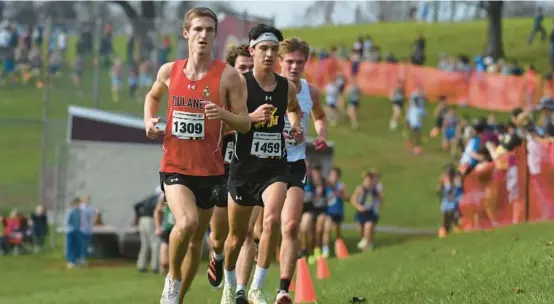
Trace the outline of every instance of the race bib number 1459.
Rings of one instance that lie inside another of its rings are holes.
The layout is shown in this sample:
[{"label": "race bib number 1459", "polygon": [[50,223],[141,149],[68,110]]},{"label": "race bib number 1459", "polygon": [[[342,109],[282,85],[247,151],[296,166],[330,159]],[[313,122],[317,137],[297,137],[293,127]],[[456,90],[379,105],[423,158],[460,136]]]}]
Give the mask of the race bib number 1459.
[{"label": "race bib number 1459", "polygon": [[195,140],[200,140],[204,139],[204,113],[191,113],[179,111],[173,111],[172,118],[173,123],[172,130],[172,135],[180,139]]},{"label": "race bib number 1459", "polygon": [[281,133],[254,132],[253,137],[252,145],[250,154],[257,157],[262,158],[281,158],[283,153],[281,145],[282,145],[281,138]]}]

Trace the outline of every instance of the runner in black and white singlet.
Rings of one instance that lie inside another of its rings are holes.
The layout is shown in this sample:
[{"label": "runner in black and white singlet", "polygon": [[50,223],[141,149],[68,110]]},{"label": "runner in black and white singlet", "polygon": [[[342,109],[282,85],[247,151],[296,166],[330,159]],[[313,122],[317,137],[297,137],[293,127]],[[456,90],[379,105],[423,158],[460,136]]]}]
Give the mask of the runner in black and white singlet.
[{"label": "runner in black and white singlet", "polygon": [[[253,71],[244,74],[248,92],[247,105],[250,112],[262,107],[271,110],[269,119],[262,122],[254,123],[250,132],[243,134],[237,133],[234,153],[230,168],[229,186],[229,234],[225,243],[224,277],[225,281],[221,303],[266,303],[262,289],[276,244],[272,244],[272,232],[279,227],[279,218],[284,202],[290,175],[287,164],[284,134],[284,116],[287,115],[292,125],[292,136],[301,143],[304,134],[300,126],[301,111],[297,98],[295,84],[273,72],[273,67],[277,60],[279,42],[283,40],[282,33],[276,28],[260,23],[249,31],[251,53],[254,59]],[[243,290],[236,290],[237,280],[235,269],[240,250],[248,232],[249,219],[254,206],[264,206],[264,224],[260,240],[256,269],[247,300]]]},{"label": "runner in black and white singlet", "polygon": [[[287,140],[287,158],[291,177],[281,217],[281,228],[282,240],[280,248],[281,279],[277,299],[288,297],[288,290],[293,276],[299,249],[298,236],[304,200],[304,185],[306,181],[306,143],[297,143],[290,135]],[[297,90],[297,97],[302,111],[301,126],[305,135],[307,131],[310,115],[313,117],[317,137],[313,144],[315,150],[321,150],[326,148],[327,124],[325,113],[321,105],[319,90],[301,77],[309,55],[310,46],[306,42],[298,38],[294,37],[285,40],[280,43],[279,54],[281,61],[281,75],[294,83]],[[290,133],[291,127],[289,121],[285,117],[285,132]]]},{"label": "runner in black and white singlet", "polygon": [[374,234],[375,226],[379,220],[379,213],[382,200],[382,185],[380,181],[378,172],[372,171],[364,173],[362,184],[357,187],[351,197],[351,203],[356,209],[356,221],[360,227],[361,235],[361,239],[356,246],[361,250],[370,249],[374,249]]},{"label": "runner in black and white singlet", "polygon": [[[219,187],[215,187],[213,197],[215,208],[210,223],[210,239],[211,247],[214,253],[210,260],[207,271],[209,284],[213,287],[220,287],[223,280],[223,265],[224,255],[223,251],[224,243],[228,233],[228,218],[227,213],[229,168],[234,152],[235,131],[229,131],[224,134],[223,139],[223,147],[222,151],[225,169],[225,179]],[[253,60],[248,49],[248,45],[238,45],[230,49],[226,57],[226,62],[242,74],[251,70],[253,66]],[[250,114],[250,118],[254,122],[258,121],[257,111]]]}]

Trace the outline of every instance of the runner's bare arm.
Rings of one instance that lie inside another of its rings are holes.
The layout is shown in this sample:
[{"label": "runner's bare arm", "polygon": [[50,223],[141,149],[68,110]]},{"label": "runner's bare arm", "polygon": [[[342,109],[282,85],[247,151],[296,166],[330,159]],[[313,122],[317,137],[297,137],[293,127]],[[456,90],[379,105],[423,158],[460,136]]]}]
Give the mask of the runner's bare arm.
[{"label": "runner's bare arm", "polygon": [[353,194],[350,199],[350,203],[353,205],[356,210],[361,210],[362,208],[363,207],[359,204],[359,200],[362,194],[362,188],[359,186],[357,186]]},{"label": "runner's bare arm", "polygon": [[249,116],[247,105],[247,96],[246,81],[244,77],[237,71],[233,68],[227,65],[222,76],[222,81],[224,81],[225,89],[227,93],[227,106],[232,110],[230,111],[224,110],[222,119],[230,128],[242,133],[248,133],[251,127],[251,120]]},{"label": "runner's bare arm", "polygon": [[144,121],[149,120],[154,117],[155,117],[158,111],[161,99],[167,91],[169,86],[169,80],[172,67],[175,62],[170,62],[161,66],[157,74],[157,76],[151,89],[147,94],[145,98],[144,109]]},{"label": "runner's bare arm", "polygon": [[153,216],[155,227],[157,229],[161,229],[162,225],[163,212],[164,194],[161,194],[158,198],[155,208]]},{"label": "runner's bare arm", "polygon": [[311,97],[313,104],[311,113],[314,124],[315,129],[319,137],[326,139],[327,137],[327,122],[325,113],[321,104],[321,94],[318,88],[309,83]]},{"label": "runner's bare arm", "polygon": [[301,113],[301,109],[298,101],[297,94],[297,90],[295,84],[288,80],[288,98],[287,115],[290,123],[292,127],[300,128]]}]

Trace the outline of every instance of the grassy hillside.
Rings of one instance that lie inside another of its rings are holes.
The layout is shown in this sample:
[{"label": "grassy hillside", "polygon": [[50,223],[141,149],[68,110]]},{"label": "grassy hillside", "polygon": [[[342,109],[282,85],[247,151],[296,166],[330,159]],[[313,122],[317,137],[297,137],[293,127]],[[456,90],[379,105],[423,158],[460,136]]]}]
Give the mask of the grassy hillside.
[{"label": "grassy hillside", "polygon": [[[360,35],[370,35],[375,43],[380,46],[383,54],[388,50],[400,58],[409,57],[417,32],[422,32],[426,39],[426,54],[427,58],[426,65],[436,66],[441,53],[454,55],[465,54],[472,57],[486,50],[487,34],[487,24],[485,20],[475,22],[430,24],[426,23],[392,23],[331,26],[316,28],[288,29],[284,31],[285,36],[298,36],[309,42],[312,46],[327,48],[344,43],[347,48],[351,48],[353,42]],[[541,41],[537,35],[533,44],[528,46],[527,41],[532,25],[532,18],[525,19],[504,19],[503,24],[503,39],[506,56],[517,60],[522,63],[532,63],[541,71],[545,72],[550,71],[549,50],[549,43]],[[545,25],[549,30],[551,25]]]},{"label": "grassy hillside", "polygon": [[[554,266],[552,238],[546,231],[552,231],[554,224],[525,225],[489,232],[456,235],[446,239],[415,240],[393,246],[379,248],[373,252],[352,255],[348,260],[329,259],[330,279],[322,281],[315,280],[315,266],[311,268],[319,304],[349,303],[353,296],[365,297],[368,303],[451,303],[455,304],[494,303],[518,303],[535,304],[552,303],[554,299],[550,286],[551,270]],[[149,274],[137,274],[131,263],[93,261],[90,269],[66,270],[57,253],[39,256],[17,257],[1,257],[0,262],[3,277],[10,279],[0,286],[3,304],[36,303],[48,304],[113,303],[155,303],[159,297],[163,282],[162,277]],[[221,290],[213,290],[208,285],[205,273],[205,265],[201,265],[199,275],[193,284],[187,303],[208,304],[220,303]],[[278,283],[277,267],[273,264],[264,290],[271,296]]]}]

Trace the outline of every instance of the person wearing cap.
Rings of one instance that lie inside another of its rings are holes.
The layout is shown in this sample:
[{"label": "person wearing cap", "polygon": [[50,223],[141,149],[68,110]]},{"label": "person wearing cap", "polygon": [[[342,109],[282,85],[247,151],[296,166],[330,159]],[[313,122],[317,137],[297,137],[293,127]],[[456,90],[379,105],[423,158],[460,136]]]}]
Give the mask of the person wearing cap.
[{"label": "person wearing cap", "polygon": [[140,249],[137,261],[137,270],[140,272],[146,272],[146,265],[149,255],[150,257],[150,270],[154,273],[159,273],[159,259],[160,245],[161,241],[158,235],[156,235],[156,227],[154,221],[154,212],[159,200],[163,200],[164,196],[160,186],[155,188],[154,193],[135,205],[135,210],[138,216],[138,227],[140,238]]}]

